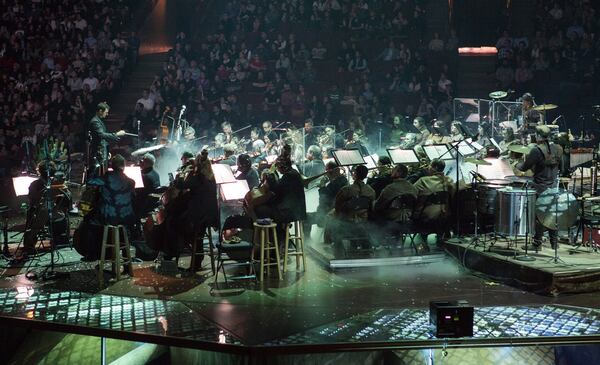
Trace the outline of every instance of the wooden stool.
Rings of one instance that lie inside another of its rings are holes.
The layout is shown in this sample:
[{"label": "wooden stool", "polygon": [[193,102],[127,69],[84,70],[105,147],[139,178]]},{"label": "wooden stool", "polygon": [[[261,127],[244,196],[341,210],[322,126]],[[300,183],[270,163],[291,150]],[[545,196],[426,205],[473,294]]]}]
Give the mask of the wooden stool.
[{"label": "wooden stool", "polygon": [[[195,236],[192,245],[192,250],[190,268],[192,270],[194,270],[196,266],[195,265],[198,257],[206,254],[209,255],[211,262],[211,268],[214,276],[216,272],[215,260],[214,251],[214,246],[212,237],[211,228],[208,226],[204,232],[198,232]],[[208,240],[208,246],[206,249],[204,245],[204,240],[205,236]],[[198,246],[199,244],[202,250],[198,250]]]},{"label": "wooden stool", "polygon": [[[274,223],[268,224],[259,224],[255,222],[254,225],[254,243],[256,244],[260,243],[260,281],[263,281],[264,277],[264,270],[266,267],[269,274],[271,266],[276,266],[279,279],[282,279],[280,264],[280,260],[278,242],[276,229],[278,225]],[[273,263],[269,253],[274,250],[275,252],[275,260]],[[273,240],[270,239],[270,233],[272,234]]]},{"label": "wooden stool", "polygon": [[[114,226],[112,225],[104,225],[100,259],[99,266],[99,282],[101,287],[104,283],[104,267],[106,262],[111,262],[116,276],[116,280],[121,280],[121,264],[128,270],[130,276],[133,277],[133,270],[130,250],[130,246],[126,229],[123,225]],[[106,252],[111,248],[113,252],[113,257],[109,259],[106,259]],[[123,260],[121,250],[125,250],[125,259]]]},{"label": "wooden stool", "polygon": [[[285,246],[284,253],[283,272],[285,273],[287,268],[288,256],[296,256],[296,270],[300,270],[300,258],[302,258],[303,271],[306,271],[306,263],[304,249],[304,240],[303,225],[301,221],[293,221],[295,222],[285,224]],[[289,253],[289,243],[291,240],[295,246],[295,250]],[[294,230],[293,234],[289,231],[292,229]]]}]

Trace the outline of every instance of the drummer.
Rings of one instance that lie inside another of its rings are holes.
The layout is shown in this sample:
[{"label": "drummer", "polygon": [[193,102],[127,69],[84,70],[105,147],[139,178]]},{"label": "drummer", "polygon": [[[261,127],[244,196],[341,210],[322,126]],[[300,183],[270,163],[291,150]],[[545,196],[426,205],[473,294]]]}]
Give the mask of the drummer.
[{"label": "drummer", "polygon": [[[535,137],[536,141],[535,145],[526,156],[524,162],[518,163],[516,166],[518,170],[522,171],[533,170],[533,186],[538,196],[543,193],[546,189],[553,187],[557,181],[561,166],[562,150],[561,146],[549,141],[551,131],[546,125],[540,125],[535,128]],[[543,234],[546,228],[536,219],[534,241],[534,247],[538,252],[541,248]],[[557,230],[549,230],[550,242],[553,249],[557,244],[558,234]]]}]

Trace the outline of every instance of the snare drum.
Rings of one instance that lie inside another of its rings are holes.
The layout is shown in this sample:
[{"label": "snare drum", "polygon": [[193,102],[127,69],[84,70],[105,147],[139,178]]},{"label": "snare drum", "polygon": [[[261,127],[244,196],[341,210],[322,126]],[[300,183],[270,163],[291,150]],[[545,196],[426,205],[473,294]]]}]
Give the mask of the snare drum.
[{"label": "snare drum", "polygon": [[532,189],[528,190],[520,189],[505,188],[498,190],[495,220],[494,226],[496,233],[503,234],[509,236],[525,236],[526,234],[533,235],[535,231],[536,192]]}]

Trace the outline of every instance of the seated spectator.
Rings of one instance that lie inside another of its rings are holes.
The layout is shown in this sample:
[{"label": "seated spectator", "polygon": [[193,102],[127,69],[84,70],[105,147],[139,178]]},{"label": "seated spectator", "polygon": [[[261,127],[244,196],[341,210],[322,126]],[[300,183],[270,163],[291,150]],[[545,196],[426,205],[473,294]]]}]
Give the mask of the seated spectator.
[{"label": "seated spectator", "polygon": [[395,47],[395,45],[393,41],[389,41],[388,45],[376,58],[376,60],[389,61],[394,61],[400,59],[400,54],[399,50]]},{"label": "seated spectator", "polygon": [[429,43],[428,48],[430,51],[439,52],[444,50],[444,41],[439,37],[439,33],[435,32],[433,38]]},{"label": "seated spectator", "polygon": [[354,55],[349,62],[347,67],[349,72],[363,72],[368,71],[368,67],[366,58],[362,55],[360,51],[356,50]]},{"label": "seated spectator", "polygon": [[324,47],[321,41],[318,41],[316,45],[312,48],[311,53],[313,61],[314,60],[321,60],[325,59],[325,56],[327,52],[327,48]]},{"label": "seated spectator", "polygon": [[509,89],[512,85],[514,80],[514,73],[513,69],[509,66],[507,61],[503,61],[496,71],[496,79],[499,83],[499,88],[503,90]]}]

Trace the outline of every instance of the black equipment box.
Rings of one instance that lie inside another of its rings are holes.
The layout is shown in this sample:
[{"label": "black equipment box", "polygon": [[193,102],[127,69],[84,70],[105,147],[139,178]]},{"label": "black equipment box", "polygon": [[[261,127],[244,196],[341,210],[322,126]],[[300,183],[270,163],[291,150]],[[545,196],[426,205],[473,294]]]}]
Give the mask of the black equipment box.
[{"label": "black equipment box", "polygon": [[439,338],[445,338],[468,337],[473,336],[473,326],[474,308],[469,305],[467,301],[461,300],[457,301],[434,301],[430,302],[430,323],[435,326],[435,336]]}]

